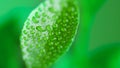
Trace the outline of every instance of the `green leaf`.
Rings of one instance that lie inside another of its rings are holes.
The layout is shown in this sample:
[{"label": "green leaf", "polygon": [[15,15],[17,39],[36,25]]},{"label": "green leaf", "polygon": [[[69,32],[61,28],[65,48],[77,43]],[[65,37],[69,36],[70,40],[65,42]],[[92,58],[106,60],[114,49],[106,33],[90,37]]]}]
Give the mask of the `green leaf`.
[{"label": "green leaf", "polygon": [[23,58],[25,62],[27,67],[30,68],[45,68],[49,66],[55,62],[60,56],[66,52],[72,43],[76,34],[78,26],[78,17],[79,17],[77,4],[76,3],[75,1],[65,0],[46,0],[46,1],[42,3],[34,10],[32,12],[26,21],[23,28],[21,38],[21,46],[23,54]]}]

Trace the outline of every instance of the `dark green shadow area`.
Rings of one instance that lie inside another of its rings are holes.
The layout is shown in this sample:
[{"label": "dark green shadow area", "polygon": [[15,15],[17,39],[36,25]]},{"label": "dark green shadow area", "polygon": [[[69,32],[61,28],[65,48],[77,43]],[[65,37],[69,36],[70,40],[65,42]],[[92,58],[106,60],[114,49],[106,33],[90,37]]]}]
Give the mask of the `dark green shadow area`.
[{"label": "dark green shadow area", "polygon": [[1,62],[0,63],[0,68],[25,68],[25,65],[22,59],[22,56],[20,46],[20,38],[21,32],[23,25],[29,14],[33,9],[34,8],[15,8],[15,9],[9,12],[8,14],[10,15],[6,16],[2,17],[4,18],[0,18],[3,20],[0,20],[0,23],[2,23],[0,26],[0,55],[1,53],[0,58]]},{"label": "dark green shadow area", "polygon": [[1,0],[0,3],[0,7],[1,5],[0,10],[1,10],[0,13],[0,55],[1,53],[0,58],[0,68],[25,68],[25,65],[22,59],[22,56],[20,46],[20,40],[19,40],[22,28],[25,21],[32,10],[39,5],[41,1],[44,1],[42,0],[19,0],[21,1],[15,0]]},{"label": "dark green shadow area", "polygon": [[21,59],[22,61],[20,49],[19,45],[20,45],[19,39],[20,33],[19,34],[20,31],[18,27],[17,21],[19,20],[15,19],[12,17],[13,18],[9,18],[7,21],[3,22],[6,23],[1,27],[0,28],[0,55],[1,53],[0,60],[1,60],[0,64],[0,68],[24,68],[23,60],[22,62]]},{"label": "dark green shadow area", "polygon": [[120,58],[120,43],[115,43],[111,44],[105,45],[101,47],[96,49],[96,50],[91,51],[89,54],[90,54],[89,58],[90,68],[120,68],[120,66],[115,67],[114,63],[115,64],[116,64],[120,63],[120,62],[116,62],[116,59],[117,61],[119,56]]}]

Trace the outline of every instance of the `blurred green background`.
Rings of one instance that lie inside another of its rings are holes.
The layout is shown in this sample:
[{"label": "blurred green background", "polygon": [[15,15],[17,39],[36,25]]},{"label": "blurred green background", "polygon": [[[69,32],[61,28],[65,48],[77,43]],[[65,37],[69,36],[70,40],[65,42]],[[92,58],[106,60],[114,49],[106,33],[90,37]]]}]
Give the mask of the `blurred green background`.
[{"label": "blurred green background", "polygon": [[[79,4],[81,10],[80,13],[81,15],[79,29],[74,42],[69,51],[59,59],[58,59],[56,63],[51,66],[51,68],[120,68],[120,0],[80,0],[80,6]],[[0,0],[0,62],[0,68],[26,68],[23,59],[22,61],[22,56],[20,47],[20,43],[19,39],[22,27],[23,27],[24,22],[32,10],[43,1],[41,0]]]}]

